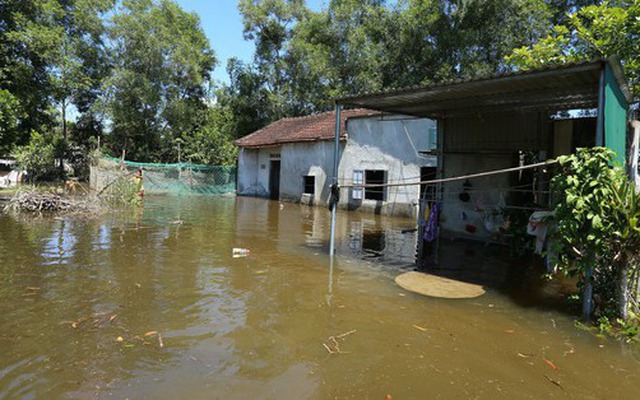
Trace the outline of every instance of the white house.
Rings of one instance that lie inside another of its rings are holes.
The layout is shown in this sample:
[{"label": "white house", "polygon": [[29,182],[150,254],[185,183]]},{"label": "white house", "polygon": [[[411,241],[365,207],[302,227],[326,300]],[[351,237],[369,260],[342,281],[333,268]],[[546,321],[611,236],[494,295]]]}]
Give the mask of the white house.
[{"label": "white house", "polygon": [[[310,116],[282,119],[235,142],[240,148],[238,168],[237,194],[318,205],[327,205],[333,171],[334,111]],[[364,109],[344,110],[341,114],[342,132],[340,145],[339,184],[375,184],[415,182],[435,176],[436,157],[425,153],[436,148],[435,124],[432,120],[390,115]],[[421,193],[420,185],[408,186],[341,190],[339,205],[344,208],[371,211],[382,214],[414,216]]]}]

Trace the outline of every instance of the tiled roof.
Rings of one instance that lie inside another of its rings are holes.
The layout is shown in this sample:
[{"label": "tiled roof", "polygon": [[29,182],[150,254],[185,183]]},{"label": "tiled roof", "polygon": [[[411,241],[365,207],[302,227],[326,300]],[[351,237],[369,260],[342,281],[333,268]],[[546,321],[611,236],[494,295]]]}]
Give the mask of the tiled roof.
[{"label": "tiled roof", "polygon": [[[307,142],[311,142],[323,140],[333,140],[335,133],[335,111],[331,111],[308,116],[281,119],[255,132],[235,141],[236,145],[240,147],[264,147],[277,145],[285,143]],[[367,116],[380,114],[381,112],[364,109],[352,109],[341,111],[341,138],[344,138],[346,134],[346,120],[349,118]]]}]

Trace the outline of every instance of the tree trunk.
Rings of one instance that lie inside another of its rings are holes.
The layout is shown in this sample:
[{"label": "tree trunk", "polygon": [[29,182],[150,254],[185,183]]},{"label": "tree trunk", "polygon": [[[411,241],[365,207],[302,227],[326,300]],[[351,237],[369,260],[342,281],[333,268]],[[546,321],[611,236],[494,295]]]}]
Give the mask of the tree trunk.
[{"label": "tree trunk", "polygon": [[625,257],[625,258],[619,271],[618,278],[618,315],[622,320],[627,321],[629,314],[629,272],[631,267],[629,262],[631,262],[629,257]]},{"label": "tree trunk", "polygon": [[66,109],[66,100],[63,99],[61,104],[62,118],[62,124],[63,146],[63,152],[60,156],[60,175],[63,180],[65,177],[64,162],[67,139],[67,132]]}]

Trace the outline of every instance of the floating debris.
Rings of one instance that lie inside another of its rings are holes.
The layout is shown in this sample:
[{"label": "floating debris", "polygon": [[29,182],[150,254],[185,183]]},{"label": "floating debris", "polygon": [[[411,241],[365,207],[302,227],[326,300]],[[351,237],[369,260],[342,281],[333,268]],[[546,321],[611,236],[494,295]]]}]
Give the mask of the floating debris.
[{"label": "floating debris", "polygon": [[400,275],[395,278],[395,282],[401,287],[409,291],[433,297],[456,299],[474,298],[485,294],[485,290],[481,286],[458,281],[420,272],[412,271]]},{"label": "floating debris", "polygon": [[423,332],[429,331],[428,330],[428,329],[417,325],[412,325],[414,328]]},{"label": "floating debris", "polygon": [[246,257],[250,255],[250,250],[245,248],[232,248],[232,257],[235,258],[239,258]]},{"label": "floating debris", "polygon": [[558,367],[550,360],[544,357],[542,357],[543,361],[551,368],[555,371],[556,370],[558,370]]},{"label": "floating debris", "polygon": [[357,330],[353,330],[336,336],[330,336],[326,342],[322,343],[323,347],[331,354],[347,354],[348,352],[341,351],[338,340],[344,340],[348,336],[357,332]]},{"label": "floating debris", "polygon": [[545,374],[545,378],[550,382],[561,389],[564,390],[564,389],[560,383],[556,380],[555,380],[549,376]]}]

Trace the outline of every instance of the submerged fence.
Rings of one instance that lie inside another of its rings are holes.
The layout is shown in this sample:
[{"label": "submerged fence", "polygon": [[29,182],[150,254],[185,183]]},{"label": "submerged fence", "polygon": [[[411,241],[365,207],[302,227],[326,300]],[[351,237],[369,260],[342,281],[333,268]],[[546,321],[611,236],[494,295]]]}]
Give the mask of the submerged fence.
[{"label": "submerged fence", "polygon": [[143,163],[121,160],[103,154],[91,167],[91,188],[98,191],[102,190],[124,174],[134,175],[140,167],[143,172],[143,185],[146,193],[155,194],[178,194],[182,195],[199,194],[220,194],[235,193],[236,187],[236,166],[213,166],[182,163],[169,164],[151,163]]}]

